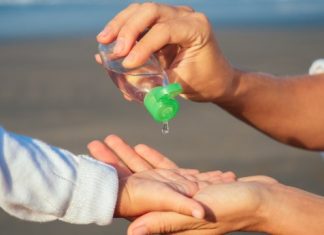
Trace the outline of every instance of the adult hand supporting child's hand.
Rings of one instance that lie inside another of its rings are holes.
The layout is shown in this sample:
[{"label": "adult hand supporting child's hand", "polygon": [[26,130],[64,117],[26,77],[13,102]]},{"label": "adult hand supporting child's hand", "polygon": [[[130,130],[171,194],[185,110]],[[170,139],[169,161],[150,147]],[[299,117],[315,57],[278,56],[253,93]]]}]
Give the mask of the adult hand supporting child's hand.
[{"label": "adult hand supporting child's hand", "polygon": [[[188,175],[188,178],[204,181],[208,179],[214,178],[213,182],[206,182],[198,187],[201,189],[195,194],[193,198],[201,203],[205,207],[206,215],[206,219],[199,219],[173,212],[150,212],[135,219],[128,229],[128,234],[133,235],[163,233],[187,235],[200,234],[222,234],[233,231],[260,231],[272,234],[319,234],[323,227],[319,222],[323,216],[323,198],[296,188],[287,186],[277,182],[275,179],[265,176],[253,176],[240,178],[235,182],[235,175],[231,172],[223,173],[219,171],[212,173],[199,173],[194,170],[180,170]],[[117,136],[110,136],[106,138],[105,143],[95,141],[89,144],[89,148],[96,158],[108,162],[118,162],[118,164],[124,164],[125,170],[129,165],[133,168],[128,172],[137,171],[136,167],[143,166],[149,168],[157,166],[175,168],[175,164],[157,151],[145,145],[138,145],[133,149]],[[107,146],[113,146],[111,149]],[[117,155],[113,153],[118,151]]]},{"label": "adult hand supporting child's hand", "polygon": [[[261,203],[265,198],[266,185],[273,184],[277,182],[271,178],[262,176],[245,178],[242,178],[241,182],[235,182],[235,175],[231,172],[223,173],[219,171],[208,173],[200,173],[196,170],[188,170],[180,169],[181,173],[183,174],[194,182],[204,181],[204,185],[201,186],[199,191],[194,195],[194,199],[200,202],[205,206],[207,213],[207,220],[191,218],[193,217],[173,212],[166,212],[152,211],[136,219],[129,228],[129,234],[136,234],[136,230],[139,234],[164,233],[173,233],[183,231],[179,234],[210,234],[219,234],[240,229],[253,230],[254,223],[259,223],[259,219],[262,218],[263,208]],[[88,147],[92,155],[96,158],[109,164],[113,163],[121,169],[128,169],[128,176],[134,172],[139,172],[146,173],[154,167],[179,169],[173,162],[157,151],[143,144],[138,145],[133,149],[117,136],[111,135],[106,138],[104,142],[96,141],[91,142]],[[169,198],[171,203],[173,198]],[[244,220],[245,216],[249,220]],[[170,175],[172,180],[173,176]]]},{"label": "adult hand supporting child's hand", "polygon": [[274,179],[264,176],[256,176],[252,177],[247,177],[241,180],[234,182],[227,182],[218,183],[205,187],[196,194],[194,198],[205,206],[207,214],[205,219],[197,219],[172,212],[150,212],[138,218],[129,226],[128,235],[162,234],[193,235],[197,234],[212,235],[224,234],[235,231],[266,231],[267,227],[267,214],[269,211],[267,207],[273,202],[267,200],[276,198],[270,196],[269,189],[275,185],[279,185]]}]

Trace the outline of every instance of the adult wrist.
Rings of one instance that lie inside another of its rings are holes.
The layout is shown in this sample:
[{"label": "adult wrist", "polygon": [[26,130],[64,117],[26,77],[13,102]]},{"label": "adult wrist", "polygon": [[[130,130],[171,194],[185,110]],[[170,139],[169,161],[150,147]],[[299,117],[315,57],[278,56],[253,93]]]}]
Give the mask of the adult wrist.
[{"label": "adult wrist", "polygon": [[231,69],[230,67],[228,74],[226,78],[222,78],[225,79],[225,80],[222,93],[218,97],[211,101],[211,102],[220,106],[233,106],[240,95],[241,90],[241,80],[243,76],[244,72],[240,70],[233,67]]},{"label": "adult wrist", "polygon": [[266,222],[263,231],[272,234],[282,235],[287,234],[303,235],[304,234],[321,234],[324,228],[323,224],[321,222],[324,218],[324,198],[320,196],[289,186],[281,184],[276,184],[271,186],[270,191],[269,205]]},{"label": "adult wrist", "polygon": [[270,234],[274,234],[273,228],[277,226],[274,223],[274,216],[277,216],[277,208],[280,207],[280,200],[277,200],[277,196],[279,188],[284,186],[278,183],[271,184],[265,183],[267,184],[262,184],[261,197],[260,205],[256,213],[257,221],[258,221],[255,225],[252,231],[259,232],[265,232]]},{"label": "adult wrist", "polygon": [[[297,214],[293,215],[290,213],[294,211],[294,204],[291,208],[291,201],[294,201],[294,192],[293,188],[279,183],[274,184],[267,184],[265,192],[265,198],[264,202],[260,211],[260,218],[262,218],[262,223],[260,223],[257,231],[261,232],[265,232],[269,234],[278,234],[276,235],[285,234],[290,234],[289,229],[292,220],[294,222],[294,216],[301,216]],[[292,225],[296,226],[295,221]]]}]

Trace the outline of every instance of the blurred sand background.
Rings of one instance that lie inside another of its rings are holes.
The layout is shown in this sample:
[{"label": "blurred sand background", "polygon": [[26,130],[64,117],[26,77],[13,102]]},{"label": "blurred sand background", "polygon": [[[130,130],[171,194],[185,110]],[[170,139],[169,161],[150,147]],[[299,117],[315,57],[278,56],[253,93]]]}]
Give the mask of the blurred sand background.
[{"label": "blurred sand background", "polygon": [[[219,169],[224,171],[231,170],[242,176],[261,174],[269,175],[286,184],[301,188],[324,196],[324,161],[320,158],[318,153],[296,149],[276,142],[243,123],[235,119],[213,104],[199,104],[181,100],[181,110],[177,118],[171,122],[171,133],[165,136],[161,136],[161,126],[153,122],[141,105],[125,101],[105,73],[103,69],[94,62],[93,57],[97,44],[93,38],[78,38],[4,42],[0,44],[0,123],[9,130],[42,139],[54,145],[66,148],[76,153],[85,153],[87,143],[94,139],[102,139],[108,134],[115,133],[126,139],[130,144],[146,143],[156,148],[174,160],[182,167],[197,168],[203,171]],[[266,71],[280,75],[306,73],[313,60],[324,56],[324,29],[272,29],[217,30],[217,35],[222,49],[232,63],[244,69]],[[127,223],[123,220],[117,220],[112,226],[102,227],[92,225],[78,226],[56,222],[42,224],[20,221],[2,212],[0,212],[0,235],[36,235],[40,234],[55,235],[71,235],[126,234]]]}]

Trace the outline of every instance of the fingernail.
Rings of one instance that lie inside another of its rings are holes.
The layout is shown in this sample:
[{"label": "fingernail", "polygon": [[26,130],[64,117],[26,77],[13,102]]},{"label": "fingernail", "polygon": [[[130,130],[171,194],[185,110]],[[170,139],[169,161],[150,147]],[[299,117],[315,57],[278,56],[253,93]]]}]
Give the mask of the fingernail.
[{"label": "fingernail", "polygon": [[105,33],[106,35],[105,31],[101,31],[97,36],[98,38],[102,38],[105,37]]},{"label": "fingernail", "polygon": [[195,209],[195,210],[192,211],[193,218],[194,217],[198,219],[203,219],[204,216],[202,211],[200,210]]},{"label": "fingernail", "polygon": [[147,230],[146,226],[138,226],[140,227],[135,227],[137,228],[133,229],[132,235],[144,235],[148,234],[148,230]]},{"label": "fingernail", "polygon": [[123,65],[127,66],[125,67],[130,66],[135,62],[136,58],[136,53],[134,52],[130,52],[125,59],[124,58]]},{"label": "fingernail", "polygon": [[100,32],[97,36],[99,38],[104,38],[108,36],[109,36],[109,33],[110,35],[112,31],[111,28],[107,27],[109,28],[106,28]]},{"label": "fingernail", "polygon": [[124,48],[125,40],[123,38],[119,38],[117,41],[115,46],[113,52],[117,54],[121,53]]}]

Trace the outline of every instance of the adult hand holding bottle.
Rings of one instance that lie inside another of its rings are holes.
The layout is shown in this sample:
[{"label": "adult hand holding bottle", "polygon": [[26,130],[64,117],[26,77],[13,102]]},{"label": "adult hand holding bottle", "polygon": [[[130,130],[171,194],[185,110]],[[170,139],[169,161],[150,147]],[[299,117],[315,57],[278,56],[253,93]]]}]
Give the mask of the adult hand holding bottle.
[{"label": "adult hand holding bottle", "polygon": [[[111,20],[103,30],[97,37],[98,42],[106,44],[116,40],[115,53],[120,56],[126,56],[123,65],[129,68],[139,66],[146,62],[150,55],[155,52],[164,66],[169,76],[170,82],[179,82],[184,89],[183,96],[196,101],[212,101],[226,96],[226,94],[233,86],[234,71],[219,49],[212,31],[212,27],[205,15],[195,12],[191,8],[183,6],[171,6],[154,3],[134,3],[119,13],[115,18]],[[96,59],[100,62],[98,55]]]},{"label": "adult hand holding bottle", "polygon": [[[184,89],[183,96],[194,101],[212,102],[218,105],[235,116],[275,139],[284,143],[312,150],[324,150],[324,124],[323,120],[324,114],[324,74],[287,76],[280,77],[268,74],[256,72],[246,72],[232,67],[223,55],[218,45],[210,23],[205,15],[195,12],[191,8],[182,6],[172,6],[154,3],[137,3],[129,6],[110,21],[96,39],[101,43],[109,43],[117,39],[117,44],[115,48],[115,53],[121,56],[127,56],[123,63],[124,67],[135,67],[144,63],[152,53],[156,52],[168,74],[170,81],[180,83]],[[100,58],[96,57],[99,63]]]}]

